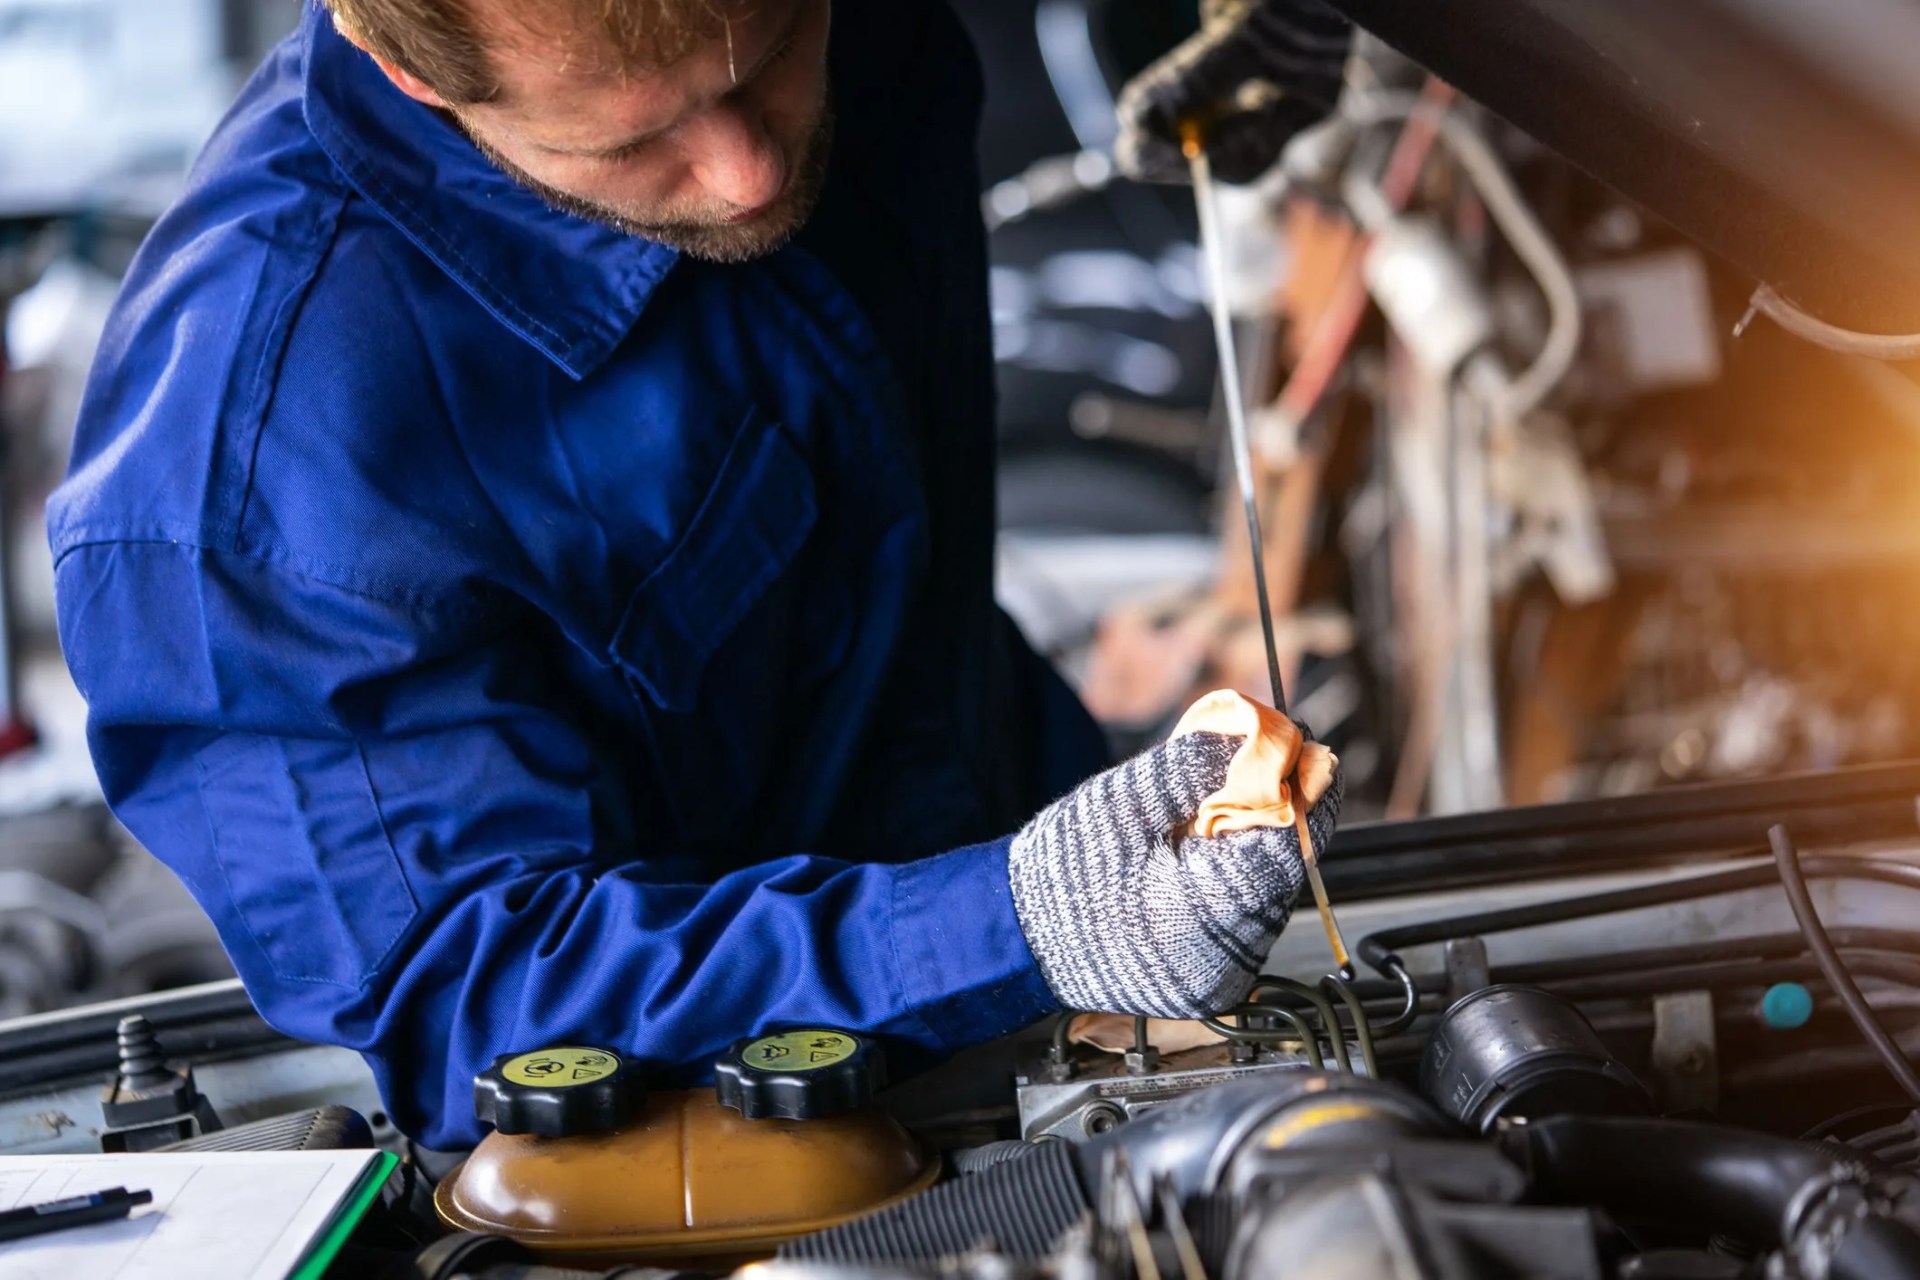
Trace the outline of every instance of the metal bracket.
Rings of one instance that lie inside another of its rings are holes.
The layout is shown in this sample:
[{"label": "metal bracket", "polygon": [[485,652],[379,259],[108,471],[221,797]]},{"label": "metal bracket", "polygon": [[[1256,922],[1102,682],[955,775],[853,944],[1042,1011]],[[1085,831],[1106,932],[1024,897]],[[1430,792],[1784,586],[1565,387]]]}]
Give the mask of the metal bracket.
[{"label": "metal bracket", "polygon": [[1651,1065],[1657,1094],[1664,1111],[1713,1110],[1719,1099],[1719,1078],[1713,996],[1706,990],[1656,996],[1653,1006],[1655,1026],[1651,1050]]}]

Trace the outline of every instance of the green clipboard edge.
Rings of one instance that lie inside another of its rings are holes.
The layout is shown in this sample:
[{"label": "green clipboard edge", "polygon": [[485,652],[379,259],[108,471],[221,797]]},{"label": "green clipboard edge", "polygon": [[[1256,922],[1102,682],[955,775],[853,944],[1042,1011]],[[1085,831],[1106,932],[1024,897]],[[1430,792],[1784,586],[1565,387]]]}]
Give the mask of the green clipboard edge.
[{"label": "green clipboard edge", "polygon": [[305,1256],[288,1280],[322,1280],[328,1268],[376,1199],[399,1163],[399,1157],[391,1152],[381,1151],[366,1173],[351,1199],[337,1213],[327,1233]]}]

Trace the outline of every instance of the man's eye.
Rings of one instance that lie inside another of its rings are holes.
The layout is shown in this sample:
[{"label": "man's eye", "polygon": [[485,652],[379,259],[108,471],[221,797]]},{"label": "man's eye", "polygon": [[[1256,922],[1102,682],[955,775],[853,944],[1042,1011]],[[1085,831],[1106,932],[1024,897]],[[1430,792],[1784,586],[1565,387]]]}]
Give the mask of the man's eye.
[{"label": "man's eye", "polygon": [[632,159],[645,149],[647,143],[643,141],[633,143],[596,155],[594,159],[603,163],[619,163]]}]

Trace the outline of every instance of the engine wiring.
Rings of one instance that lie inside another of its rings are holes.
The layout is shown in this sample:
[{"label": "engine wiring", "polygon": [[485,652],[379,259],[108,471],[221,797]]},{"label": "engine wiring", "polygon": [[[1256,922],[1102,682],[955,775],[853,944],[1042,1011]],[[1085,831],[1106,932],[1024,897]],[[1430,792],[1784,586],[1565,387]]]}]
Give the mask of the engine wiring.
[{"label": "engine wiring", "polygon": [[[1920,990],[1920,945],[1892,930],[1850,927],[1829,933],[1820,923],[1805,888],[1808,878],[1867,881],[1920,890],[1920,866],[1852,856],[1799,857],[1777,827],[1770,835],[1777,861],[1515,907],[1432,920],[1369,934],[1358,941],[1356,953],[1399,990],[1398,1011],[1383,1018],[1368,1014],[1387,994],[1376,987],[1371,993],[1330,975],[1317,985],[1265,974],[1243,1004],[1197,1021],[1232,1044],[1296,1049],[1311,1067],[1353,1072],[1357,1063],[1368,1077],[1380,1077],[1379,1045],[1410,1029],[1422,1012],[1422,987],[1397,949],[1708,898],[1782,883],[1803,932],[1715,939],[1623,954],[1615,971],[1593,976],[1586,961],[1559,960],[1502,968],[1495,981],[1543,985],[1571,999],[1609,999],[1738,983],[1824,980],[1911,1100],[1920,1104],[1920,1077],[1879,1022],[1854,980],[1855,973]],[[1063,1063],[1069,1054],[1069,1013],[1055,1023],[1051,1055]],[[1846,1124],[1851,1114],[1829,1121],[1829,1127]],[[1840,947],[1856,954],[1850,963],[1841,957]]]},{"label": "engine wiring", "polygon": [[1546,340],[1533,362],[1506,385],[1500,411],[1512,420],[1522,419],[1539,407],[1569,372],[1579,351],[1583,324],[1580,301],[1570,268],[1485,137],[1462,115],[1422,94],[1382,94],[1361,97],[1342,108],[1357,124],[1370,125],[1428,117],[1437,136],[1474,187],[1519,260],[1527,268],[1548,305],[1549,322]]},{"label": "engine wiring", "polygon": [[[1759,864],[1718,872],[1491,911],[1461,915],[1380,931],[1361,938],[1355,948],[1362,959],[1384,976],[1393,976],[1393,967],[1405,967],[1395,951],[1400,948],[1489,933],[1496,933],[1653,906],[1668,905],[1776,883],[1776,873],[1771,866]],[[1863,879],[1920,890],[1920,866],[1851,857],[1814,857],[1800,864],[1811,877]]]},{"label": "engine wiring", "polygon": [[1746,315],[1736,324],[1733,333],[1736,338],[1742,335],[1756,314],[1765,315],[1786,331],[1808,342],[1840,353],[1893,362],[1920,358],[1920,334],[1885,335],[1849,330],[1822,320],[1790,302],[1770,285],[1762,284],[1753,292]]},{"label": "engine wiring", "polygon": [[1768,836],[1779,878],[1808,947],[1832,989],[1864,1038],[1871,1044],[1908,1097],[1920,1105],[1920,1076],[1874,1013],[1821,922],[1810,894],[1797,849],[1784,825],[1777,824],[1769,829]]}]

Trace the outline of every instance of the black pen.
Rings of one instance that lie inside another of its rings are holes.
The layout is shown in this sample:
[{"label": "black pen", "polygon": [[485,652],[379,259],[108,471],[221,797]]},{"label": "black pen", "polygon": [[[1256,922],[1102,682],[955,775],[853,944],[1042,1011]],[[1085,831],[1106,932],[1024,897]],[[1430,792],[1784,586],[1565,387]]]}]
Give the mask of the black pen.
[{"label": "black pen", "polygon": [[129,1191],[122,1186],[101,1191],[0,1212],[0,1241],[14,1240],[81,1225],[126,1217],[135,1205],[151,1203],[154,1194],[148,1190]]}]

